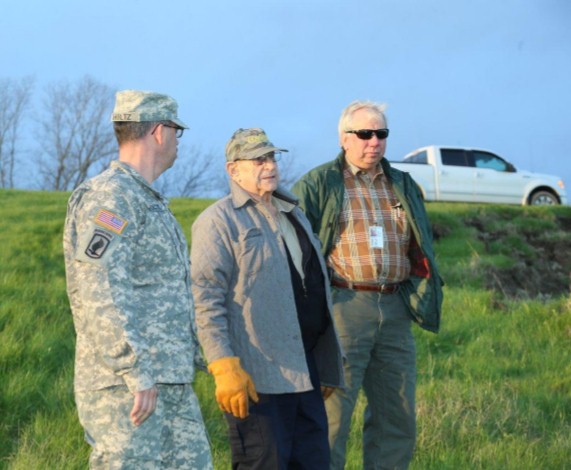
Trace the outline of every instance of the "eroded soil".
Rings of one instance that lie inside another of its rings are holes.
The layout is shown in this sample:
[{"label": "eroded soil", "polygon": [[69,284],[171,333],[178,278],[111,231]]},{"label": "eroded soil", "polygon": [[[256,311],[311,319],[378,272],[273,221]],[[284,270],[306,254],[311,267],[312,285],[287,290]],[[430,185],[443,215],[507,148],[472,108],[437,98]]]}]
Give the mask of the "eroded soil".
[{"label": "eroded soil", "polygon": [[[555,239],[550,239],[542,233],[531,231],[521,230],[517,234],[526,249],[514,249],[508,254],[516,261],[511,268],[500,268],[492,266],[486,266],[484,276],[487,288],[495,290],[507,297],[527,298],[548,297],[563,295],[569,295],[571,288],[571,237],[565,236]],[[484,244],[486,252],[490,252],[493,242],[507,236],[507,231],[501,230],[492,231],[486,230],[483,222],[476,217],[466,220],[467,225],[474,227],[477,231],[477,236]],[[571,234],[571,217],[558,216],[556,220],[560,231]],[[445,236],[441,228],[435,227],[435,238]]]}]

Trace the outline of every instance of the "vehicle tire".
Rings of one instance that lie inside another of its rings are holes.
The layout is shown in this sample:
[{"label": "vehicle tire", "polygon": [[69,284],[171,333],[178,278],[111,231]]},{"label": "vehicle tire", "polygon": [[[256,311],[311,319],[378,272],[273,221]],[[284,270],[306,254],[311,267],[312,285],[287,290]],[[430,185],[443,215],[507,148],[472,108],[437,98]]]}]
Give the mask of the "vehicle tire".
[{"label": "vehicle tire", "polygon": [[533,192],[529,199],[529,205],[558,205],[559,201],[556,195],[550,191],[544,190]]}]

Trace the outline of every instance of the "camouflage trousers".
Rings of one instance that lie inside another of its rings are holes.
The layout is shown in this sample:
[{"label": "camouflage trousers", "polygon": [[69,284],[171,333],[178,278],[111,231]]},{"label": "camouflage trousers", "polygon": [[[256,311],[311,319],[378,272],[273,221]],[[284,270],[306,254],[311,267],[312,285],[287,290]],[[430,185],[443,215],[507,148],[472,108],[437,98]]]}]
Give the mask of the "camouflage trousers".
[{"label": "camouflage trousers", "polygon": [[92,470],[104,469],[108,470],[195,469],[213,469],[210,448],[198,401],[190,385],[159,384],[156,410],[152,415],[138,427],[133,425],[129,416],[134,403],[134,397],[125,386],[116,386],[101,390],[76,393],[76,402],[80,421],[85,431],[85,439],[92,447],[89,463]]}]

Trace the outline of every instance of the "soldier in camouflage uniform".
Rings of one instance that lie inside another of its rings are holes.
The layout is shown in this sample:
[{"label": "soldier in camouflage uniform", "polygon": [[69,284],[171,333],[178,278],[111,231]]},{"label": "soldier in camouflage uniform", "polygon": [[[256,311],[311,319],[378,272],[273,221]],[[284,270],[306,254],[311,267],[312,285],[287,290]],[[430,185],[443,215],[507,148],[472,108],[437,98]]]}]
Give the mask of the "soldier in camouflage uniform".
[{"label": "soldier in camouflage uniform", "polygon": [[89,468],[122,469],[212,469],[210,449],[198,402],[191,385],[200,355],[195,332],[187,242],[166,201],[150,184],[174,163],[179,138],[187,126],[177,118],[177,103],[169,96],[148,92],[128,90],[117,93],[112,119],[119,146],[119,160],[112,163],[110,168],[77,188],[69,200],[64,235],[64,249],[68,292],[77,336],[74,387],[79,417],[88,443],[92,446]]}]

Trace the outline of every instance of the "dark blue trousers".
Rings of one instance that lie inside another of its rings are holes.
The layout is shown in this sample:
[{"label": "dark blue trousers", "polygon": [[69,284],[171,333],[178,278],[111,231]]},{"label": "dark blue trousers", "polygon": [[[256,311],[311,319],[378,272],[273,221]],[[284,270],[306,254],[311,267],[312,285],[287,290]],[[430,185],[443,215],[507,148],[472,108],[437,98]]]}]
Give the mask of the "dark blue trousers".
[{"label": "dark blue trousers", "polygon": [[249,416],[244,419],[237,418],[230,414],[225,414],[228,425],[230,445],[232,454],[232,469],[237,470],[284,470],[288,469],[329,470],[330,452],[328,440],[328,429],[326,413],[315,368],[311,357],[309,367],[314,389],[308,392],[277,394],[259,394],[259,403],[250,403]]}]

